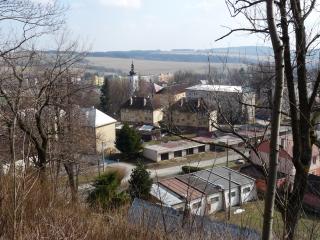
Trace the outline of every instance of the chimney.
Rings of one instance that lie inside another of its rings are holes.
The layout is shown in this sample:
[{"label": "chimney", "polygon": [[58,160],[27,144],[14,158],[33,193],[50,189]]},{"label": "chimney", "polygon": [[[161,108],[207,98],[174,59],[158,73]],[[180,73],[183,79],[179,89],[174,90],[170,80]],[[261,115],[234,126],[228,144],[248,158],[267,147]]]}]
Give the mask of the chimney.
[{"label": "chimney", "polygon": [[129,100],[130,102],[130,106],[133,105],[133,98],[131,96]]},{"label": "chimney", "polygon": [[146,106],[147,100],[146,98],[143,98],[143,106]]}]

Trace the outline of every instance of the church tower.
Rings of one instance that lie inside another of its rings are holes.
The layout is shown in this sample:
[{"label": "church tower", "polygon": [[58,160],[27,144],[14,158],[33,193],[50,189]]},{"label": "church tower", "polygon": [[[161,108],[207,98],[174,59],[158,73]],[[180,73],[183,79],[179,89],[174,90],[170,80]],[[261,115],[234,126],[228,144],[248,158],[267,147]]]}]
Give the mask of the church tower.
[{"label": "church tower", "polygon": [[129,80],[129,86],[130,96],[133,96],[134,92],[138,90],[139,86],[139,82],[138,84],[139,78],[137,74],[134,70],[134,65],[132,60],[131,69],[128,76]]}]

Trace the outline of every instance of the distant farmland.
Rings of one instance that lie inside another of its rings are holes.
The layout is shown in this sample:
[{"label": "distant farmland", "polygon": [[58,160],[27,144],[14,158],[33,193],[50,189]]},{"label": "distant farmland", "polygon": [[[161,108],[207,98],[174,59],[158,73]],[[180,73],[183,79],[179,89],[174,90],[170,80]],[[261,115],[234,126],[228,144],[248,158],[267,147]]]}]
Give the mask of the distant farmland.
[{"label": "distant farmland", "polygon": [[[198,73],[204,73],[208,72],[208,63],[190,62],[161,61],[147,60],[133,59],[135,67],[135,69],[139,74],[143,75],[164,73],[171,72],[175,72],[180,70],[183,71],[190,71]],[[123,72],[128,72],[130,69],[131,59],[121,58],[99,57],[87,57],[86,59],[88,62],[90,68],[90,66],[108,69],[112,69],[119,70]],[[224,65],[221,63],[211,63],[212,68],[220,68],[224,67],[233,68],[239,68],[245,64],[233,64],[235,63]]]}]

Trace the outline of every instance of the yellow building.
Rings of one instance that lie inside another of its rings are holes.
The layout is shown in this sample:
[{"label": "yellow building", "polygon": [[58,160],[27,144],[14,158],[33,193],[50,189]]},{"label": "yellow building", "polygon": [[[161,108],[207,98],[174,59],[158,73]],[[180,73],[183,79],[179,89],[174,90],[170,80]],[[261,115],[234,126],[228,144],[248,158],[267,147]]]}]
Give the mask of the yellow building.
[{"label": "yellow building", "polygon": [[104,83],[104,76],[94,75],[92,77],[92,84],[96,86],[100,86],[99,87],[103,85]]},{"label": "yellow building", "polygon": [[92,139],[91,142],[91,149],[96,152],[100,152],[104,149],[115,149],[115,144],[116,136],[115,125],[117,121],[111,117],[93,107],[91,108],[84,108],[83,111],[85,115],[85,120],[87,131],[89,131]]},{"label": "yellow building", "polygon": [[121,121],[123,122],[137,124],[146,124],[155,125],[157,126],[159,122],[163,119],[163,113],[162,108],[160,102],[156,100],[149,97],[132,97],[126,102],[125,102],[121,108]]},{"label": "yellow building", "polygon": [[186,100],[186,98],[183,98],[170,107],[167,116],[166,121],[174,126],[182,129],[199,130],[204,130],[210,132],[214,130],[212,123],[216,122],[217,118],[217,111],[210,111],[203,99],[194,99]]}]

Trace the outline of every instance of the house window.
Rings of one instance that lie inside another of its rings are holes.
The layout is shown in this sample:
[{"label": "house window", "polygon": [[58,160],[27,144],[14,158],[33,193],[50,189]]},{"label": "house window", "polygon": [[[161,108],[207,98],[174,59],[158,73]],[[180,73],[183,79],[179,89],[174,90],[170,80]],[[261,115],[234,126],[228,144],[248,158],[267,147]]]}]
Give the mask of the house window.
[{"label": "house window", "polygon": [[197,202],[196,204],[195,202],[192,206],[193,209],[197,209],[201,207],[201,202]]},{"label": "house window", "polygon": [[234,191],[232,192],[231,193],[231,198],[236,196],[236,192]]},{"label": "house window", "polygon": [[313,164],[316,164],[317,157],[316,156],[312,158],[313,160]]},{"label": "house window", "polygon": [[175,159],[177,157],[182,157],[182,151],[175,151],[174,154]]},{"label": "house window", "polygon": [[198,152],[205,152],[205,146],[199,146],[198,148]]},{"label": "house window", "polygon": [[251,190],[251,188],[249,187],[247,187],[243,189],[243,192],[244,194],[250,192]]},{"label": "house window", "polygon": [[169,154],[168,153],[164,153],[162,154],[161,155],[161,160],[168,160],[169,158]]},{"label": "house window", "polygon": [[218,197],[211,198],[210,202],[211,200],[211,204],[213,204],[217,202],[219,202],[219,197],[217,196]]},{"label": "house window", "polygon": [[192,155],[194,152],[193,148],[189,148],[191,149],[186,149],[186,154],[188,155]]}]

